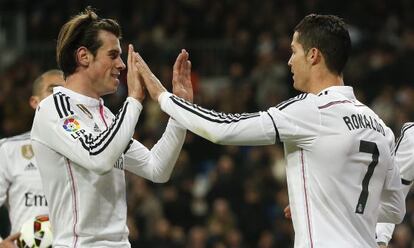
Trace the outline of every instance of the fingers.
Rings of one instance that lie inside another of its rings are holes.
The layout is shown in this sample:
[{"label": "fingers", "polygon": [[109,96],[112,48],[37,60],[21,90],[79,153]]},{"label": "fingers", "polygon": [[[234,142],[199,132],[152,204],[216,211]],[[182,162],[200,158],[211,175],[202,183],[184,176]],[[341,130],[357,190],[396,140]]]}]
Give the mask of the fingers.
[{"label": "fingers", "polygon": [[183,56],[182,51],[177,57],[173,67],[173,75],[175,76],[174,79],[178,75],[181,69],[182,61]]},{"label": "fingers", "polygon": [[132,44],[129,44],[128,47],[128,57],[127,59],[128,69],[132,68],[132,56],[133,48]]},{"label": "fingers", "polygon": [[138,72],[146,76],[150,76],[154,74],[152,72],[146,63],[143,59],[138,52],[133,53],[135,54],[136,61],[135,62],[137,66]]},{"label": "fingers", "polygon": [[191,65],[192,67],[191,61],[188,60],[185,67],[185,73],[186,77],[188,80],[188,82],[191,82]]}]

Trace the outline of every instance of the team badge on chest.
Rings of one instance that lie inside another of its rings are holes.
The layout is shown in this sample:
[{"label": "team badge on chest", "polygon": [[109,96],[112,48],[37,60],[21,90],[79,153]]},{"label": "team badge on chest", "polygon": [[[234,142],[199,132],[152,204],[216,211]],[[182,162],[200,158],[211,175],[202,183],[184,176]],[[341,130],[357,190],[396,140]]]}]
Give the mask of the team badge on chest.
[{"label": "team badge on chest", "polygon": [[87,116],[91,119],[93,119],[93,116],[91,112],[82,104],[77,104],[78,108]]},{"label": "team badge on chest", "polygon": [[33,147],[29,144],[27,145],[23,145],[21,148],[21,153],[23,157],[29,160],[32,158],[33,158],[34,154],[32,148]]}]

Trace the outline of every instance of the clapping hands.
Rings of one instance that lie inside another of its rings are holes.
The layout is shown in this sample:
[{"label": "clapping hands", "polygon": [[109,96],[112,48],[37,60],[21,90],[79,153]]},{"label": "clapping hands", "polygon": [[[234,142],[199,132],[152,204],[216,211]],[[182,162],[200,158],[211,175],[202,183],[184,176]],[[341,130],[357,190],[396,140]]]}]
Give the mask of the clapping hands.
[{"label": "clapping hands", "polygon": [[[131,44],[129,48],[128,67],[129,67],[128,72],[128,80],[134,81],[138,80],[142,88],[138,87],[134,87],[136,92],[140,93],[141,89],[145,87],[153,100],[157,101],[160,94],[167,91],[158,79],[152,72],[146,63],[138,53],[134,51]],[[183,49],[178,55],[173,68],[173,77],[172,82],[174,94],[188,101],[193,101],[193,92],[191,80],[191,63],[188,59],[189,55],[187,51]]]}]

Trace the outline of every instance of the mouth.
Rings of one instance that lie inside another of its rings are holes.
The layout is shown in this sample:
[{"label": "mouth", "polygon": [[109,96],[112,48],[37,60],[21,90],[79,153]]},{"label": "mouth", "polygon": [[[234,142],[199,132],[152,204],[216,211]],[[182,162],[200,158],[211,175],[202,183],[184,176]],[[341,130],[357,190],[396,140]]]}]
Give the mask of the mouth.
[{"label": "mouth", "polygon": [[112,76],[112,77],[116,79],[118,79],[120,75],[120,73],[114,73],[110,75]]}]

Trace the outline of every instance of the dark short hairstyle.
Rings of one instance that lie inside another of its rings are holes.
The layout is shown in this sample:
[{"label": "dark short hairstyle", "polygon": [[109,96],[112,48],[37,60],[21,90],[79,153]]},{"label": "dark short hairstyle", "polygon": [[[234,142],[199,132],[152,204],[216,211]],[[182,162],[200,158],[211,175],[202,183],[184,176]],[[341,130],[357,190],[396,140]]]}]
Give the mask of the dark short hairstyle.
[{"label": "dark short hairstyle", "polygon": [[298,41],[303,47],[306,53],[312,48],[316,48],[321,51],[326,63],[328,69],[332,72],[337,74],[341,74],[348,59],[351,49],[351,40],[345,22],[339,17],[332,15],[327,15],[309,14],[295,27],[294,31],[298,32]]},{"label": "dark short hairstyle", "polygon": [[101,30],[107,31],[113,34],[120,39],[121,37],[121,30],[119,25],[114,19],[109,19],[99,18],[97,14],[93,11],[91,7],[87,7],[85,11],[75,16],[63,25],[58,36],[56,50],[56,57],[58,66],[64,73],[65,78],[74,73],[78,65],[77,66],[76,52],[79,47],[85,47],[95,56],[98,50],[102,45],[102,41],[98,39],[98,35]]},{"label": "dark short hairstyle", "polygon": [[55,75],[59,75],[59,76],[63,75],[63,72],[61,70],[53,69],[52,69],[45,72],[36,78],[33,83],[32,88],[32,96],[38,96],[41,94],[42,88],[44,81],[45,77]]}]

